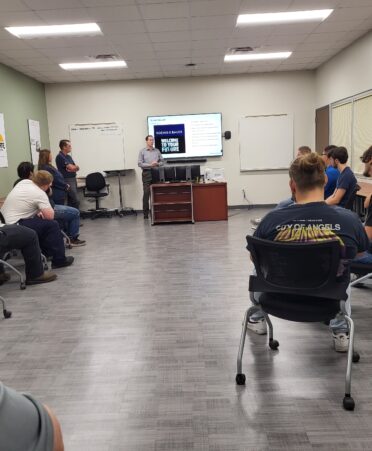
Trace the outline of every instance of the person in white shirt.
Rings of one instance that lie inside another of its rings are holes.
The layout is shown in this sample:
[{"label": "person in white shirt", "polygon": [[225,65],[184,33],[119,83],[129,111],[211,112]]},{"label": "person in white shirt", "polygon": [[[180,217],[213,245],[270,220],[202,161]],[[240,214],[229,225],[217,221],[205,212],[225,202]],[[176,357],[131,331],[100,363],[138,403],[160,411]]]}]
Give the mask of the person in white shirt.
[{"label": "person in white shirt", "polygon": [[37,233],[42,251],[45,255],[52,258],[52,267],[57,268],[71,265],[75,259],[72,256],[66,257],[64,243],[58,222],[54,220],[54,211],[49,202],[46,192],[52,184],[53,178],[47,171],[38,171],[29,179],[20,181],[8,195],[1,210],[1,212],[5,220],[6,224],[19,224],[31,228]]}]

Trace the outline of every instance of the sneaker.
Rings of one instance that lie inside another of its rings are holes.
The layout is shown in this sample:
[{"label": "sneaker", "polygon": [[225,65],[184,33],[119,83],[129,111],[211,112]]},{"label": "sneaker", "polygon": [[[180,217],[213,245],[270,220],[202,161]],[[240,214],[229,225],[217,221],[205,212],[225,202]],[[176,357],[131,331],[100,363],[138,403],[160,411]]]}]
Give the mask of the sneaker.
[{"label": "sneaker", "polygon": [[249,319],[248,318],[247,329],[248,329],[256,333],[256,334],[263,335],[267,334],[267,329],[266,320],[263,318],[257,321]]},{"label": "sneaker", "polygon": [[56,280],[57,276],[56,274],[50,271],[45,271],[42,275],[34,279],[30,279],[26,280],[26,285],[34,285],[38,284],[47,283]]},{"label": "sneaker", "polygon": [[85,240],[81,240],[77,238],[75,239],[70,239],[71,246],[74,247],[79,247],[84,246],[86,245],[86,241]]},{"label": "sneaker", "polygon": [[64,261],[56,263],[52,262],[52,268],[60,268],[69,266],[73,263],[74,259],[75,258],[71,256],[67,256]]},{"label": "sneaker", "polygon": [[333,333],[332,335],[333,337],[334,345],[336,352],[346,352],[348,351],[349,339],[349,333],[347,332],[342,332],[340,333]]},{"label": "sneaker", "polygon": [[6,282],[8,282],[11,278],[10,274],[9,274],[5,272],[1,272],[0,275],[0,285],[1,285]]}]

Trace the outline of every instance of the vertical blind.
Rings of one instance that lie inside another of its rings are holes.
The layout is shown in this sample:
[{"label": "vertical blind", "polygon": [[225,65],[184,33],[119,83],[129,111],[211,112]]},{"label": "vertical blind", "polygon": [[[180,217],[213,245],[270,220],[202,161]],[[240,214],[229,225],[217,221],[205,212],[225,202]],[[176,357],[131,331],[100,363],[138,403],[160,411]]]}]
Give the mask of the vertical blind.
[{"label": "vertical blind", "polygon": [[361,174],[363,171],[363,165],[360,160],[360,156],[372,145],[372,93],[362,97],[358,96],[349,99],[341,104],[332,105],[331,110],[331,144],[339,146],[343,146],[347,148],[349,153],[349,163],[354,172]]}]

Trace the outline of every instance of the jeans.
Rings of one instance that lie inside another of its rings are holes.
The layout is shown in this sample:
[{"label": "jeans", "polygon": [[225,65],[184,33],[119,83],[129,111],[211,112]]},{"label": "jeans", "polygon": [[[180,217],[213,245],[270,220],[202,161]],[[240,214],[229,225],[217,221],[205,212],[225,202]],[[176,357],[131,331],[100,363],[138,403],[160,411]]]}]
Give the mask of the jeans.
[{"label": "jeans", "polygon": [[71,178],[65,178],[65,182],[71,186],[67,192],[67,202],[68,206],[78,209],[79,209],[79,201],[77,195],[77,182],[75,177]]},{"label": "jeans", "polygon": [[38,217],[20,220],[19,224],[34,230],[37,234],[42,252],[48,257],[52,257],[52,263],[57,264],[62,263],[66,261],[64,241],[58,222],[54,220],[50,220],[42,219]]},{"label": "jeans", "polygon": [[21,250],[25,263],[25,267],[26,279],[29,280],[35,279],[42,275],[44,271],[42,263],[41,254],[38,237],[35,231],[31,230],[30,228],[14,224],[16,225],[5,225],[0,228],[0,258],[6,252],[15,249]]},{"label": "jeans", "polygon": [[80,213],[78,209],[71,207],[63,205],[55,205],[54,210],[55,214],[55,218],[62,226],[62,228],[69,237],[73,239],[77,239],[79,235]]},{"label": "jeans", "polygon": [[[347,297],[345,304],[345,312],[341,312],[337,314],[335,318],[330,321],[330,328],[333,333],[344,333],[348,331],[348,326],[343,314],[351,315],[350,290],[351,290],[349,285],[346,291]],[[258,321],[264,319],[264,315],[259,305],[260,292],[250,292],[250,298],[253,305],[257,307],[256,311],[250,315],[249,319],[253,321]],[[256,275],[256,272],[254,268],[252,275]]]},{"label": "jeans", "polygon": [[353,262],[365,264],[372,264],[372,253],[368,252],[364,252],[361,256],[357,257],[353,260]]}]

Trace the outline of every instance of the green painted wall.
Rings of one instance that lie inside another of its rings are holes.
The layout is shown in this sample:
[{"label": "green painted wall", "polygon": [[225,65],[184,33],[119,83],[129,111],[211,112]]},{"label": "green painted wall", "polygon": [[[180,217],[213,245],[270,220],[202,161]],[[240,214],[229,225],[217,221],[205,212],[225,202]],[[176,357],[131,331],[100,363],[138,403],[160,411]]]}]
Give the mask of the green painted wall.
[{"label": "green painted wall", "polygon": [[16,171],[18,164],[22,161],[31,161],[31,158],[27,120],[31,119],[40,121],[41,143],[42,147],[49,148],[49,141],[47,115],[45,95],[43,84],[16,71],[6,66],[0,64],[0,113],[4,113],[4,118],[8,160],[8,168],[0,168],[0,197],[4,196],[10,191],[17,176]]}]

